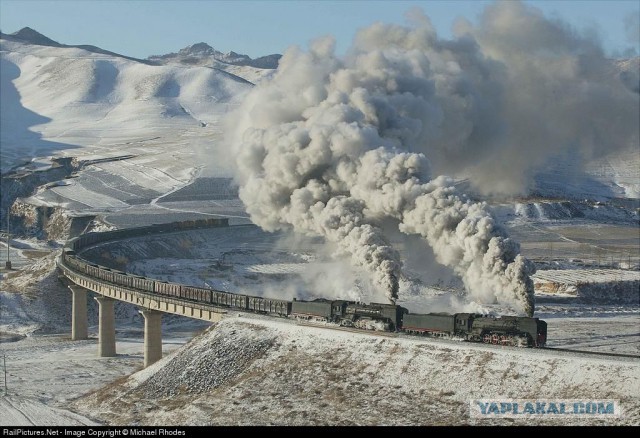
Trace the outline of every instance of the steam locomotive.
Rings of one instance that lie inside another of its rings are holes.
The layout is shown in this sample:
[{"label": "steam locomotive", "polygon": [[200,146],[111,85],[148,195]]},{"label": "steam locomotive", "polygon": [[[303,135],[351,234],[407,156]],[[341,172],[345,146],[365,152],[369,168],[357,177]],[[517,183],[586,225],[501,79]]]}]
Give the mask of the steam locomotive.
[{"label": "steam locomotive", "polygon": [[[59,269],[68,270],[115,285],[183,300],[207,304],[232,310],[310,321],[319,321],[357,329],[399,332],[424,336],[454,338],[466,341],[523,347],[544,347],[546,342],[547,326],[546,322],[537,318],[508,316],[496,317],[470,313],[457,313],[453,314],[439,313],[415,314],[400,305],[377,303],[366,304],[352,301],[319,299],[308,301],[295,299],[291,301],[239,294],[166,282],[138,276],[88,262],[77,255],[78,251],[92,245],[105,241],[175,230],[170,224],[166,224],[102,233],[89,233],[70,240],[66,245],[58,262]],[[181,229],[197,228],[215,226],[226,226],[225,219],[209,219],[205,221],[195,221],[186,225],[182,224]]]},{"label": "steam locomotive", "polygon": [[408,309],[398,305],[376,303],[366,304],[340,300],[330,301],[321,299],[312,301],[300,301],[294,299],[291,304],[291,317],[333,322],[343,326],[350,326],[363,329],[405,332],[410,334],[435,337],[456,338],[466,341],[525,347],[542,347],[546,344],[547,326],[546,322],[535,318],[508,316],[496,317],[470,313],[458,313],[454,314],[440,313],[416,314],[410,313]]}]

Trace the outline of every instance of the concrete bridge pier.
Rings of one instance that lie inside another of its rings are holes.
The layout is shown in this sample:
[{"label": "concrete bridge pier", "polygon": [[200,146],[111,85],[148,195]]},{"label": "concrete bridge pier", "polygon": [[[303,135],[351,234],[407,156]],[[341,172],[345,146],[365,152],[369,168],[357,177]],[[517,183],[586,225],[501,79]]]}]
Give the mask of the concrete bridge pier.
[{"label": "concrete bridge pier", "polygon": [[161,324],[162,312],[148,309],[144,309],[139,312],[143,315],[145,321],[144,334],[144,366],[145,368],[149,366],[162,358],[162,343]]},{"label": "concrete bridge pier", "polygon": [[115,321],[114,306],[115,300],[108,297],[100,296],[95,298],[99,305],[99,333],[98,356],[103,357],[112,357],[116,356],[115,325]]},{"label": "concrete bridge pier", "polygon": [[71,340],[84,340],[88,339],[88,328],[87,305],[87,294],[88,290],[80,286],[74,285],[70,285],[68,286],[72,293],[72,317]]}]

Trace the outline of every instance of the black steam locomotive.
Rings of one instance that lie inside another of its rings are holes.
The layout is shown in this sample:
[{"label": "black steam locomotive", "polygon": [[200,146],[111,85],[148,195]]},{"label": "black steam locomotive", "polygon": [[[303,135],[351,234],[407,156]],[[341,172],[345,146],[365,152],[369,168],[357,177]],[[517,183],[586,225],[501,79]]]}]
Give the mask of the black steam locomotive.
[{"label": "black steam locomotive", "polygon": [[500,345],[531,347],[542,347],[546,344],[547,326],[546,322],[535,318],[508,316],[495,317],[469,313],[448,314],[444,313],[414,314],[402,306],[377,303],[365,304],[346,301],[330,301],[321,299],[312,301],[292,301],[291,317],[332,322],[345,326],[351,326],[363,329],[405,332],[411,334],[436,337],[457,338],[467,341],[488,343]]},{"label": "black steam locomotive", "polygon": [[[89,233],[70,240],[65,247],[58,263],[60,269],[68,270],[115,285],[184,300],[212,305],[233,310],[306,320],[319,321],[366,330],[393,331],[425,336],[456,338],[466,341],[525,347],[542,347],[546,344],[547,323],[537,318],[506,316],[495,317],[469,313],[446,314],[442,313],[416,314],[399,305],[376,303],[365,304],[351,301],[318,299],[312,301],[296,300],[291,301],[239,294],[166,282],[134,275],[91,263],[79,257],[77,253],[88,246],[105,241],[176,230],[175,224],[165,224],[133,229],[101,233]],[[226,219],[210,219],[183,224],[177,229],[186,229],[227,225]]]}]

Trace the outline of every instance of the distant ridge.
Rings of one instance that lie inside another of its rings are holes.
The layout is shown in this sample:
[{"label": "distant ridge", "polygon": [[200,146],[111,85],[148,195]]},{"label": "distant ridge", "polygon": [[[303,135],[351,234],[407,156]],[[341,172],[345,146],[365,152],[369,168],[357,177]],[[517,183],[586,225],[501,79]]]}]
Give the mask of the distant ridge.
[{"label": "distant ridge", "polygon": [[142,59],[135,58],[102,49],[92,45],[68,45],[59,43],[51,39],[29,27],[25,27],[11,34],[7,34],[0,32],[0,38],[5,40],[36,45],[64,48],[76,48],[95,53],[118,57],[150,65],[158,65],[151,61]]},{"label": "distant ridge", "polygon": [[149,57],[148,60],[163,64],[171,62],[190,65],[201,65],[209,63],[213,60],[227,64],[241,66],[249,66],[264,69],[277,69],[279,60],[282,55],[278,54],[273,54],[253,59],[246,55],[231,51],[227,53],[220,52],[204,42],[200,42],[184,48],[175,53],[170,53],[163,55],[154,55]]},{"label": "distant ridge", "polygon": [[27,42],[32,44],[50,46],[58,47],[62,47],[63,45],[49,38],[29,27],[25,27],[20,30],[9,35],[4,34],[0,33],[4,39],[18,40],[22,42]]},{"label": "distant ridge", "polygon": [[172,63],[195,66],[211,66],[211,61],[238,66],[248,66],[261,69],[277,69],[281,54],[273,54],[253,59],[246,55],[231,51],[227,53],[220,52],[204,42],[197,43],[182,49],[177,53],[170,53],[163,55],[153,55],[145,59],[136,58],[105,50],[92,45],[68,45],[57,42],[29,27],[25,27],[11,34],[0,33],[0,38],[5,40],[36,45],[65,48],[76,48],[95,53],[123,58],[149,65],[161,65]]}]

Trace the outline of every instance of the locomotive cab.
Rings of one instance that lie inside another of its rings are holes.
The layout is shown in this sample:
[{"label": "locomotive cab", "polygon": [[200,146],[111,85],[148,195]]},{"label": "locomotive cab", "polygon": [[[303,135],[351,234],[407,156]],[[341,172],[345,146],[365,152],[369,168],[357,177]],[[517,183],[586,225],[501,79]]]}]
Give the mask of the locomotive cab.
[{"label": "locomotive cab", "polygon": [[469,335],[473,322],[474,314],[468,313],[455,313],[454,334],[456,336],[460,336],[466,339]]}]

